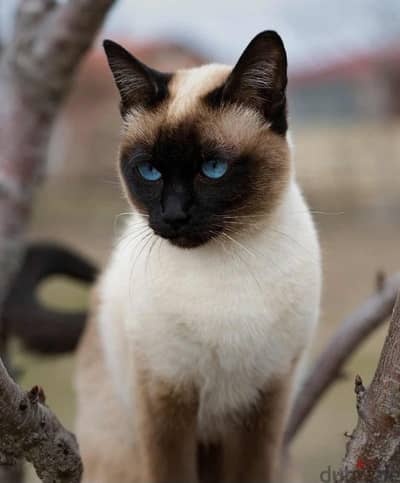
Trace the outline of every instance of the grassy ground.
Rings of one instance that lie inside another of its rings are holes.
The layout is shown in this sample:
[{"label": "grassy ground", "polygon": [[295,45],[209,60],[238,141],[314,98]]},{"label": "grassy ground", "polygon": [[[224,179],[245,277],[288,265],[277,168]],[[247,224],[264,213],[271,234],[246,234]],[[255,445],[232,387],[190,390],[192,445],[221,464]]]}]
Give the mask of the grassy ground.
[{"label": "grassy ground", "polygon": [[[373,289],[375,273],[379,268],[391,273],[400,267],[399,241],[400,237],[400,218],[370,216],[367,211],[343,210],[344,214],[333,214],[315,215],[320,234],[324,263],[324,287],[321,323],[315,343],[314,352],[319,351],[335,329],[340,320],[362,301]],[[31,229],[31,238],[58,240],[68,244],[88,255],[101,265],[105,260],[111,248],[116,215],[126,210],[126,206],[111,175],[91,185],[64,180],[54,180],[47,183],[37,199],[35,214]],[[292,453],[306,482],[320,482],[319,474],[330,466],[336,468],[343,454],[345,442],[344,432],[353,430],[356,420],[353,387],[354,375],[359,372],[368,383],[373,373],[385,332],[383,327],[369,339],[352,358],[346,369],[348,379],[337,383],[323,399],[295,442]],[[72,385],[74,358],[69,356],[45,358],[27,354],[15,347],[17,365],[23,370],[22,384],[27,387],[37,383],[45,387],[49,403],[68,427],[72,428],[75,408]],[[64,280],[53,280],[41,289],[41,295],[46,303],[70,309],[85,306],[87,299],[87,290]],[[313,209],[320,209],[314,202]]]}]

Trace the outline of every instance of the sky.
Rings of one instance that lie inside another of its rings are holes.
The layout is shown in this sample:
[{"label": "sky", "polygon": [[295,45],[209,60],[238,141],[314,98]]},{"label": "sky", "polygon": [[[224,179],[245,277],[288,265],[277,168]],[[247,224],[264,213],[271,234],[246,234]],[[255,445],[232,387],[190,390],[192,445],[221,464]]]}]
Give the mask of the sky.
[{"label": "sky", "polygon": [[349,54],[377,48],[391,42],[395,38],[400,43],[400,0],[202,0],[145,0],[140,2],[131,0],[119,0],[106,23],[106,32],[115,35],[132,35],[142,38],[164,37],[183,40],[205,52],[211,58],[219,61],[233,62],[251,39],[259,32],[266,29],[276,29],[284,39],[288,52],[290,62],[294,67],[311,65],[316,62],[322,63],[341,59]]},{"label": "sky", "polygon": [[[316,64],[323,65],[349,56],[378,48],[396,41],[400,43],[400,0],[190,0],[117,0],[115,6],[106,20],[104,36],[108,36],[116,39],[130,36],[141,40],[165,38],[169,40],[181,41],[205,54],[210,59],[230,63],[235,61],[252,37],[262,30],[269,29],[277,30],[283,38],[287,48],[290,66],[295,69],[311,67]],[[0,0],[0,38],[9,35],[13,9],[18,0]]]}]

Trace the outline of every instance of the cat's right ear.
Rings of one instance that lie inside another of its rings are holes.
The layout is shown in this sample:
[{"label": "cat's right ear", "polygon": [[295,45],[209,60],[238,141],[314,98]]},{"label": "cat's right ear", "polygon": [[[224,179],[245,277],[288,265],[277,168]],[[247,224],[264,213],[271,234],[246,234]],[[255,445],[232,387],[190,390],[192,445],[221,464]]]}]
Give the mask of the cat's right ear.
[{"label": "cat's right ear", "polygon": [[148,108],[154,107],[165,98],[168,92],[167,85],[172,75],[159,72],[147,66],[141,62],[120,45],[110,40],[104,40],[103,45],[114,80],[119,92],[121,101],[120,108],[123,117],[130,109],[139,107]]},{"label": "cat's right ear", "polygon": [[286,108],[287,60],[285,48],[281,38],[275,31],[263,31],[252,40],[243,53],[226,81],[222,91],[221,99],[222,103],[236,102],[253,108],[259,111],[270,124],[272,129],[281,134],[285,133],[287,129]]}]

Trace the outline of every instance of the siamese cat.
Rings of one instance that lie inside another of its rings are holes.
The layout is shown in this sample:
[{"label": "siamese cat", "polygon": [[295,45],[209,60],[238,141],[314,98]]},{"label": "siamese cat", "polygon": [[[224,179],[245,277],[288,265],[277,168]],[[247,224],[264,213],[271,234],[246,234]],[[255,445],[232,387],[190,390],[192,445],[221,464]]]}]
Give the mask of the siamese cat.
[{"label": "siamese cat", "polygon": [[91,315],[79,351],[77,377],[78,403],[77,432],[85,468],[84,481],[96,483],[195,483],[201,481],[228,483],[281,482],[279,473],[281,446],[290,405],[318,317],[320,293],[320,261],[319,246],[311,216],[297,184],[287,134],[287,60],[283,42],[277,33],[268,30],[254,37],[234,67],[215,64],[165,74],[149,68],[116,43],[106,40],[103,45],[119,93],[123,127],[118,166],[121,182],[133,212],[96,287]]}]

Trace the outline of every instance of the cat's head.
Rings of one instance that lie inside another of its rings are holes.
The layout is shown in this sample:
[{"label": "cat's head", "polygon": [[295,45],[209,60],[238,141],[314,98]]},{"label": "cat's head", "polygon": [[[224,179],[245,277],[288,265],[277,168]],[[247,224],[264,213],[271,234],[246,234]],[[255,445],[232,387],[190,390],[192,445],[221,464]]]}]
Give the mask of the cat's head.
[{"label": "cat's head", "polygon": [[229,237],[235,232],[248,229],[267,219],[279,202],[288,184],[290,166],[288,145],[286,140],[287,122],[286,102],[287,62],[284,46],[278,34],[267,30],[256,36],[244,51],[234,68],[222,65],[210,65],[169,73],[161,73],[143,64],[119,45],[111,41],[104,41],[105,50],[121,99],[120,107],[124,125],[120,154],[120,173],[125,190],[131,203],[148,218],[148,223],[156,234],[181,247],[196,247],[216,237]]}]

